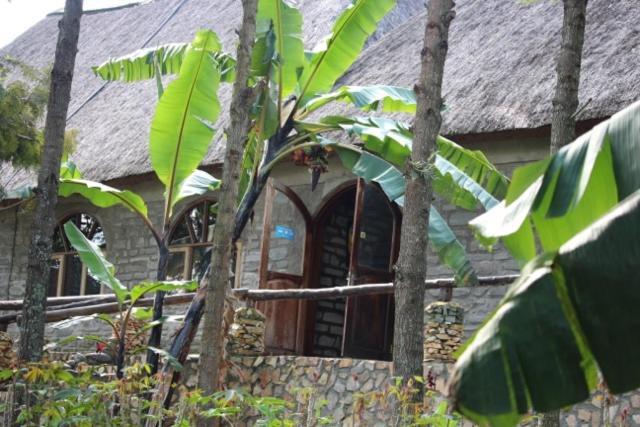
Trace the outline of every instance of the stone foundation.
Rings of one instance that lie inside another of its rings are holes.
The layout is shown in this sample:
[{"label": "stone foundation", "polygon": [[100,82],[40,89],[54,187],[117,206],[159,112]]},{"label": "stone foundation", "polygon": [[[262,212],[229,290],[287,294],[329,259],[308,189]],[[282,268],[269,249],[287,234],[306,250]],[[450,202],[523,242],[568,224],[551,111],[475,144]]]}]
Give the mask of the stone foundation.
[{"label": "stone foundation", "polygon": [[435,302],[430,304],[425,308],[424,349],[424,358],[425,362],[438,360],[452,362],[454,361],[453,354],[459,347],[461,343],[463,334],[463,328],[464,310],[460,305],[450,302]]},{"label": "stone foundation", "polygon": [[[330,417],[332,421],[331,426],[388,426],[392,411],[384,409],[379,402],[374,407],[367,405],[373,396],[383,395],[392,378],[390,362],[350,359],[286,356],[259,356],[257,357],[231,357],[223,381],[225,388],[243,389],[256,396],[273,396],[295,402],[301,407],[320,408],[320,415]],[[188,386],[195,386],[196,375],[192,370],[197,364],[193,359],[187,368]]]}]

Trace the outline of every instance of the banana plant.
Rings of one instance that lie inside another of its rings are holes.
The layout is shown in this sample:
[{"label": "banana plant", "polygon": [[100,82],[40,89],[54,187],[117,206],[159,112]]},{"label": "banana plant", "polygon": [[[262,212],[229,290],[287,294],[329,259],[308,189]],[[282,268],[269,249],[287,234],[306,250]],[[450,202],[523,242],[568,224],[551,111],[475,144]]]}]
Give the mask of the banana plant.
[{"label": "banana plant", "polygon": [[[599,372],[611,393],[622,393],[640,387],[640,371],[636,363],[640,353],[640,342],[635,331],[640,322],[634,313],[640,298],[637,262],[640,252],[640,171],[637,160],[640,156],[640,102],[636,102],[585,134],[550,158],[516,170],[505,200],[471,222],[477,234],[490,245],[499,237],[525,265],[520,278],[513,284],[500,304],[461,351],[453,375],[451,389],[457,409],[480,425],[512,426],[530,410],[543,412],[559,409],[586,399],[597,386]],[[535,240],[540,241],[540,253],[536,252]]]},{"label": "banana plant", "polygon": [[[159,250],[159,259],[155,281],[165,282],[169,256],[168,241],[171,219],[175,205],[186,197],[202,194],[217,189],[221,182],[209,174],[197,169],[203,159],[214,136],[212,125],[217,119],[220,109],[217,94],[220,83],[232,81],[233,77],[233,59],[223,52],[218,36],[210,30],[200,30],[192,42],[184,45],[172,45],[139,51],[123,58],[110,60],[93,70],[103,78],[135,81],[178,72],[176,77],[165,89],[158,78],[158,91],[159,99],[151,125],[149,145],[151,164],[158,178],[165,185],[165,200],[162,224],[156,226],[149,218],[146,204],[140,196],[131,191],[117,189],[100,183],[84,180],[77,170],[66,170],[61,174],[59,193],[63,196],[77,194],[86,198],[96,206],[103,207],[121,205],[138,215],[154,237]],[[149,342],[150,348],[159,347],[162,329],[158,322],[162,317],[162,308],[165,290],[162,286],[155,293],[153,316],[154,325]],[[150,350],[146,356],[153,372],[157,371],[158,353]]]},{"label": "banana plant", "polygon": [[[140,283],[128,289],[116,278],[114,266],[106,259],[98,246],[93,242],[86,238],[73,222],[67,222],[64,226],[65,233],[70,243],[77,252],[80,259],[94,279],[111,290],[116,298],[120,314],[120,323],[119,328],[109,316],[101,314],[71,318],[58,323],[54,327],[63,328],[72,326],[82,321],[96,319],[106,322],[114,330],[114,334],[117,338],[117,347],[114,351],[118,378],[122,378],[125,358],[126,344],[126,332],[128,323],[133,316],[146,319],[145,312],[138,309],[135,304],[146,294],[182,290],[192,291],[197,287],[197,283],[193,281],[168,281],[146,282]],[[148,324],[140,333],[144,332],[148,328],[162,322],[160,318],[154,323]]]},{"label": "banana plant", "polygon": [[[334,102],[348,103],[365,112],[415,112],[416,104],[414,91],[401,87],[380,85],[372,86],[344,86],[333,90],[335,84],[357,58],[367,38],[375,31],[377,24],[396,3],[392,0],[377,1],[357,0],[337,18],[332,31],[312,52],[305,54],[300,40],[302,36],[302,18],[300,12],[284,0],[261,0],[258,6],[257,42],[253,54],[253,73],[256,83],[257,98],[254,110],[254,126],[250,132],[244,154],[240,188],[241,198],[236,217],[233,240],[239,238],[274,166],[302,151],[311,166],[313,187],[324,169],[323,160],[332,151],[350,152],[349,157],[340,156],[345,167],[363,178],[379,182],[384,189],[388,176],[379,176],[372,173],[374,163],[384,162],[394,167],[398,188],[387,195],[396,202],[404,192],[403,170],[411,151],[412,134],[408,125],[390,119],[378,117],[341,117],[321,116],[322,108]],[[435,190],[447,200],[467,209],[476,209],[479,195],[492,197],[483,201],[490,205],[504,194],[508,180],[480,153],[467,150],[450,141],[440,137],[438,162],[432,172],[437,176]],[[474,283],[477,279],[461,245],[445,221],[435,221],[429,232],[435,250],[463,283]],[[326,135],[338,131],[361,138],[362,144],[327,143]],[[314,121],[307,120],[312,114],[321,118]],[[363,158],[360,162],[352,161],[355,157]],[[434,212],[433,218],[443,219]],[[486,192],[480,184],[488,186]]]},{"label": "banana plant", "polygon": [[[256,40],[252,56],[252,72],[256,99],[253,111],[253,127],[249,133],[243,156],[240,186],[240,203],[237,212],[233,236],[234,241],[240,237],[273,168],[279,163],[302,151],[312,164],[320,162],[334,149],[335,144],[327,144],[323,134],[341,132],[358,137],[363,143],[351,147],[357,155],[371,154],[359,163],[357,169],[343,162],[346,167],[366,179],[379,182],[376,176],[361,171],[374,163],[365,160],[373,156],[396,167],[397,176],[404,182],[401,173],[410,154],[412,135],[408,124],[381,117],[338,117],[326,116],[314,121],[307,120],[310,115],[318,116],[326,105],[337,102],[350,104],[363,112],[415,113],[416,104],[415,95],[411,89],[388,85],[334,87],[338,80],[356,60],[368,37],[376,30],[378,22],[395,6],[395,0],[356,0],[337,19],[330,34],[311,52],[305,52],[303,42],[303,18],[299,9],[287,0],[260,0],[258,4]],[[458,207],[473,210],[481,203],[484,208],[493,206],[505,193],[508,181],[480,152],[467,150],[441,136],[438,140],[438,152],[432,172],[435,178],[434,187],[437,194]],[[135,52],[122,58],[112,59],[93,69],[96,75],[108,81],[118,80],[135,81],[154,78],[174,72],[187,50],[183,44],[169,44]],[[443,218],[437,212],[432,215],[434,222],[429,231],[433,249],[452,270],[461,284],[474,284],[477,278],[461,244]],[[232,75],[234,61],[225,54],[223,63],[225,75]],[[312,167],[314,184],[324,167]],[[172,179],[160,174],[161,180],[166,183]]]},{"label": "banana plant", "polygon": [[[336,102],[348,103],[365,112],[415,112],[415,95],[411,90],[393,86],[347,86],[334,89],[337,81],[351,66],[380,21],[395,5],[395,0],[355,0],[337,19],[330,34],[311,52],[305,51],[303,43],[303,21],[301,11],[288,0],[260,0],[258,4],[256,37],[251,66],[254,102],[251,127],[243,153],[239,201],[233,233],[233,241],[239,238],[274,166],[298,153],[304,153],[315,166],[332,152],[351,152],[345,166],[357,174],[386,186],[382,176],[372,176],[373,158],[393,168],[397,187],[391,195],[401,204],[404,185],[403,171],[410,153],[412,136],[409,126],[398,121],[376,117],[322,117],[322,108]],[[136,52],[123,58],[111,59],[93,70],[106,81],[156,79],[160,98],[150,135],[150,155],[153,168],[166,189],[164,216],[165,231],[175,203],[183,194],[196,194],[184,186],[192,186],[199,192],[202,181],[193,171],[204,158],[219,108],[215,94],[218,83],[233,78],[233,59],[219,51],[219,43],[211,33],[199,34],[189,46],[171,44]],[[481,153],[464,149],[451,141],[440,138],[435,166],[427,171],[437,177],[436,190],[448,200],[468,209],[474,209],[479,201],[487,207],[504,195],[508,181]],[[435,210],[429,232],[432,245],[442,260],[453,269],[461,284],[475,283],[476,276],[462,246],[441,216]],[[323,135],[336,132],[354,135],[363,141],[359,144],[329,143]],[[162,280],[167,251],[165,239],[167,233],[155,232],[161,254],[157,279]],[[127,195],[108,190],[109,199],[140,213]],[[186,319],[199,319],[204,300],[195,298]],[[178,77],[164,90],[161,77],[179,70]],[[161,291],[154,306],[154,320],[162,316],[162,295]],[[160,328],[153,331],[150,343],[158,345]],[[323,168],[312,167],[312,179],[316,182]],[[191,338],[178,336],[175,342],[188,343]],[[182,343],[171,352],[185,354]],[[149,358],[155,369],[157,360],[150,353]],[[183,328],[180,334],[189,334],[190,328]]]}]

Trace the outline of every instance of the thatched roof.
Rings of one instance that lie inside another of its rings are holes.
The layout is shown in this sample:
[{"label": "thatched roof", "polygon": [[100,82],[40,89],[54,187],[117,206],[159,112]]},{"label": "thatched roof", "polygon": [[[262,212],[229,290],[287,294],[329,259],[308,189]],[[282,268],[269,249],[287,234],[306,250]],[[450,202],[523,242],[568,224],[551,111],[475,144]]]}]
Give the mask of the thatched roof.
[{"label": "thatched roof", "polygon": [[[240,26],[241,4],[240,0],[156,0],[138,5],[91,12],[83,16],[70,105],[68,127],[79,130],[79,143],[72,157],[88,178],[102,181],[149,172],[151,168],[148,157],[147,140],[151,119],[157,99],[155,82],[129,84],[117,82],[106,85],[92,73],[91,66],[101,63],[110,57],[122,56],[138,49],[151,37],[148,46],[171,42],[190,41],[199,28],[210,28],[217,32],[226,50],[235,54],[236,30]],[[0,56],[9,55],[36,66],[43,67],[52,64],[58,30],[59,14],[52,14],[28,30],[0,52]],[[305,21],[305,43],[311,48],[330,31],[333,21],[352,2],[348,0],[299,0]],[[370,43],[381,37],[387,32],[424,10],[424,0],[399,0],[396,9],[387,16]],[[28,171],[16,171],[8,165],[0,165],[0,186],[9,189],[35,181],[33,172]],[[220,160],[223,152],[221,145],[217,144],[212,147],[205,162],[211,164]],[[221,99],[223,106],[229,98],[230,90],[229,86],[222,88]],[[223,130],[226,120],[225,109],[216,127]]]},{"label": "thatched roof", "polygon": [[[227,50],[234,52],[235,30],[239,25],[241,3],[237,0],[157,0],[142,5],[88,14],[83,19],[70,111],[69,127],[79,129],[79,143],[73,158],[88,178],[104,181],[151,171],[147,150],[147,137],[156,98],[154,82],[133,84],[113,83],[101,88],[103,83],[91,73],[90,66],[137,49],[153,34],[149,46],[165,42],[190,40],[197,28],[212,28],[219,34]],[[527,7],[519,0],[467,0],[458,2],[456,18],[453,23],[445,77],[445,98],[448,108],[445,115],[444,134],[464,134],[539,127],[550,123],[551,99],[555,82],[554,61],[559,43],[562,14],[561,2],[541,0]],[[580,114],[579,119],[606,117],[640,97],[640,5],[637,0],[591,0],[589,8],[581,89],[581,103],[590,100]],[[388,18],[361,58],[342,82],[348,84],[371,84],[378,83],[412,86],[417,76],[424,25],[423,0],[400,0],[398,9]],[[59,16],[48,16],[0,52],[20,58],[34,65],[44,66],[52,62]],[[305,18],[305,41],[310,47],[329,31],[332,22],[350,0],[300,0]],[[0,166],[0,185],[10,189],[31,181],[34,174]],[[218,163],[222,156],[222,144],[214,144],[207,157],[206,164]],[[221,95],[223,106],[230,95],[227,89]],[[219,120],[218,128],[224,128],[225,116]]]},{"label": "thatched roof", "polygon": [[[451,27],[450,44],[445,69],[443,94],[447,108],[444,117],[442,133],[452,135],[536,128],[550,124],[555,80],[555,62],[561,39],[562,1],[540,0],[526,6],[522,0],[467,0],[457,2],[456,15]],[[636,0],[593,0],[588,3],[588,10],[579,97],[581,106],[578,120],[606,117],[640,99],[640,2]],[[419,67],[419,50],[423,40],[425,16],[417,16],[368,49],[343,79],[343,84],[365,84],[384,83],[410,87],[414,85]]]}]

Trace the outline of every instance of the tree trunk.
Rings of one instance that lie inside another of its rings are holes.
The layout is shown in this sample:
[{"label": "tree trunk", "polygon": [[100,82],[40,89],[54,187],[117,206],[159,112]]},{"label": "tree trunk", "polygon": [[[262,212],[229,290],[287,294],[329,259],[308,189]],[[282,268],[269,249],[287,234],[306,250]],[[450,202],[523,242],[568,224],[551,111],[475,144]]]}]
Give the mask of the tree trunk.
[{"label": "tree trunk", "polygon": [[[252,91],[248,84],[252,48],[254,44],[256,25],[257,0],[243,0],[243,16],[237,51],[236,80],[234,84],[230,110],[230,125],[225,154],[222,183],[219,195],[219,210],[214,231],[211,264],[211,272],[205,298],[204,319],[199,370],[198,385],[205,395],[215,392],[218,388],[219,367],[222,357],[223,332],[221,327],[223,320],[225,294],[229,279],[229,264],[232,251],[232,233],[234,228],[236,204],[239,188],[240,165],[242,152],[250,127],[250,110],[253,100]],[[203,424],[209,425],[210,421]]]},{"label": "tree trunk", "polygon": [[83,0],[66,0],[64,14],[59,24],[59,32],[51,80],[44,134],[45,141],[41,158],[41,165],[38,174],[38,186],[36,192],[37,206],[35,210],[30,244],[26,287],[21,328],[20,351],[20,359],[26,361],[37,361],[41,359],[44,340],[44,319],[49,281],[52,240],[55,224],[55,209],[57,202],[58,185],[66,122],[77,48],[83,4]]},{"label": "tree trunk", "polygon": [[564,12],[561,48],[557,60],[556,68],[557,80],[556,90],[553,100],[553,113],[551,129],[551,154],[555,153],[563,146],[575,140],[575,127],[576,121],[575,114],[579,104],[578,97],[582,53],[585,28],[587,0],[563,0]]},{"label": "tree trunk", "polygon": [[447,54],[449,27],[454,15],[454,0],[431,0],[428,5],[428,12],[423,49],[421,53],[421,73],[415,88],[417,99],[417,110],[414,125],[414,136],[412,153],[405,170],[407,177],[405,204],[403,211],[399,259],[396,268],[395,291],[395,314],[393,356],[394,376],[402,377],[405,381],[413,377],[423,375],[423,321],[424,291],[427,269],[428,222],[432,196],[432,186],[428,168],[433,167],[432,156],[435,149],[435,142],[441,126],[441,114],[442,100],[441,91],[445,59]]},{"label": "tree trunk", "polygon": [[[170,255],[166,240],[169,228],[168,219],[165,219],[164,232],[164,238],[159,244],[159,255],[156,276],[156,280],[159,282],[166,280],[168,264]],[[163,308],[165,296],[165,292],[160,291],[155,293],[153,308],[153,321],[159,321],[163,315]],[[161,343],[162,329],[162,322],[152,327],[148,343],[149,347],[159,348]],[[148,349],[146,359],[151,368],[151,375],[156,374],[158,370],[159,356],[156,352]],[[118,351],[125,351],[123,347]]]},{"label": "tree trunk", "polygon": [[[552,155],[575,139],[576,112],[579,104],[578,96],[586,17],[587,0],[563,0],[564,11],[561,48],[558,55],[556,67],[557,81],[556,89],[553,101],[553,114],[552,118],[550,151]],[[543,427],[560,427],[560,418],[561,412],[557,410],[543,414],[539,424]]]}]

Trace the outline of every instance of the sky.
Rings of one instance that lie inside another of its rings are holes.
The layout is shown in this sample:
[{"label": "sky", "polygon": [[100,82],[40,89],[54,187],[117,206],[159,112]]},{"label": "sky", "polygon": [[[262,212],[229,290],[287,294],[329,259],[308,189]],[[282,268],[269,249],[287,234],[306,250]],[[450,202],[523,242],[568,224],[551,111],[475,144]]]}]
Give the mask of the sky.
[{"label": "sky", "polygon": [[[65,0],[0,0],[0,48],[5,46],[33,25],[43,18],[49,13],[54,11],[61,10],[64,6]],[[106,7],[131,2],[126,0],[86,0],[84,3],[85,9],[92,9]]]},{"label": "sky", "polygon": [[64,7],[64,0],[0,0],[0,47],[4,47],[14,39],[49,13]]}]

